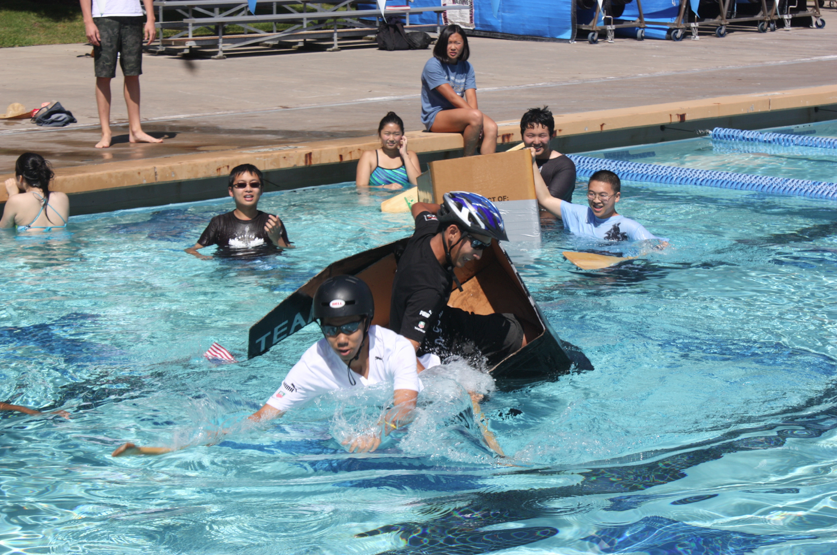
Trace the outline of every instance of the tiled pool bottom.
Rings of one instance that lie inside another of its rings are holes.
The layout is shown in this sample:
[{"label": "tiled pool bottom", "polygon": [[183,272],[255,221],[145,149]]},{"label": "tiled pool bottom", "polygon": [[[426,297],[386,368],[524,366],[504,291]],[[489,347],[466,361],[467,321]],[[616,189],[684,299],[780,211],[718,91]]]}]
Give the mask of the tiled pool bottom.
[{"label": "tiled pool bottom", "polygon": [[[0,489],[5,501],[0,522],[0,552],[53,553],[455,553],[562,553],[829,553],[834,540],[835,380],[835,282],[837,278],[837,220],[833,203],[717,189],[626,184],[619,210],[672,242],[669,249],[605,272],[579,272],[559,255],[586,245],[555,228],[546,229],[543,242],[518,269],[559,336],[582,348],[597,369],[518,391],[494,393],[483,408],[510,460],[498,461],[433,406],[423,405],[424,421],[370,456],[349,455],[332,439],[343,416],[349,422],[366,407],[360,401],[333,397],[258,431],[230,436],[222,445],[194,447],[158,458],[111,459],[110,452],[126,439],[154,445],[196,444],[219,427],[231,425],[260,406],[318,332],[304,329],[263,357],[233,365],[212,365],[201,354],[215,340],[243,359],[247,328],[329,262],[409,234],[409,216],[380,214],[379,197],[359,196],[352,187],[317,188],[265,195],[261,208],[281,214],[298,249],[271,259],[201,261],[185,254],[212,215],[231,209],[229,200],[74,218],[67,233],[35,238],[5,236],[2,250],[1,399],[32,406],[60,406],[73,412],[71,421],[2,414]],[[759,157],[744,169],[759,171]]]}]

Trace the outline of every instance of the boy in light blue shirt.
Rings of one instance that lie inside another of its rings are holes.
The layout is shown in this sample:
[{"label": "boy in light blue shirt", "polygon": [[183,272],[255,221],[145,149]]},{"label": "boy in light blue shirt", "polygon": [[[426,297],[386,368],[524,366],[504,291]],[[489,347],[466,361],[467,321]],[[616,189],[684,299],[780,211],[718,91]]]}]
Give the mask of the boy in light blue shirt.
[{"label": "boy in light blue shirt", "polygon": [[554,197],[550,193],[535,165],[534,172],[536,195],[541,206],[563,221],[564,228],[576,235],[596,238],[605,241],[643,241],[657,238],[636,221],[619,215],[616,211],[616,204],[620,199],[621,181],[615,173],[607,170],[600,170],[590,177],[588,185],[588,206],[573,204]]}]

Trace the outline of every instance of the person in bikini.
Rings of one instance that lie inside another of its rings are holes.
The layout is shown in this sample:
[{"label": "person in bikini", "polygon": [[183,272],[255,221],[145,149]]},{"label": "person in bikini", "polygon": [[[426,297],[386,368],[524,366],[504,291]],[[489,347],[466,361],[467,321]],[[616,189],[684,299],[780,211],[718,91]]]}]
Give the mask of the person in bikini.
[{"label": "person in bikini", "polygon": [[66,194],[59,192],[51,192],[48,187],[55,174],[41,155],[33,153],[23,153],[17,160],[15,166],[15,178],[6,179],[5,185],[8,196],[0,223],[0,228],[6,229],[16,227],[18,232],[39,231],[43,232],[66,227],[70,209],[69,199]]},{"label": "person in bikini", "polygon": [[214,217],[194,246],[185,249],[186,252],[202,259],[210,259],[197,251],[211,245],[217,245],[221,251],[231,255],[257,255],[275,251],[276,248],[292,248],[285,228],[280,218],[258,210],[258,203],[263,190],[263,173],[252,164],[242,164],[232,169],[229,178],[228,192],[235,202],[236,210]]},{"label": "person in bikini", "polygon": [[377,187],[388,189],[410,188],[417,185],[417,179],[420,174],[419,163],[416,153],[407,149],[407,140],[402,119],[393,112],[389,112],[379,123],[378,134],[381,141],[381,148],[374,151],[367,151],[362,154],[357,166],[356,179],[356,184],[358,188]]},{"label": "person in bikini", "polygon": [[[392,406],[383,413],[375,429],[344,441],[350,452],[371,452],[377,448],[386,435],[411,421],[420,387],[415,352],[407,340],[388,329],[371,324],[374,317],[374,298],[367,284],[357,277],[340,274],[322,283],[314,295],[311,313],[312,319],[318,322],[324,336],[307,350],[289,372],[277,390],[260,409],[248,418],[247,425],[262,423],[279,417],[289,410],[300,408],[320,395],[336,390],[362,388],[385,382],[391,383],[393,388]],[[167,447],[140,447],[132,443],[125,443],[113,452],[111,456],[132,455],[157,455],[175,450]]]}]

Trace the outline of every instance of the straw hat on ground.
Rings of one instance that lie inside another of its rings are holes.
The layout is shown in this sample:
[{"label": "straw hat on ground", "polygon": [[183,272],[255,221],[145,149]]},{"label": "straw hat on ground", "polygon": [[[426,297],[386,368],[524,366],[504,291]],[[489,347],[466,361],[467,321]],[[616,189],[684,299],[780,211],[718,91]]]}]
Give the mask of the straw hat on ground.
[{"label": "straw hat on ground", "polygon": [[0,115],[0,119],[11,119],[26,118],[31,117],[31,111],[26,109],[22,104],[18,103],[11,103],[8,107],[5,114]]}]

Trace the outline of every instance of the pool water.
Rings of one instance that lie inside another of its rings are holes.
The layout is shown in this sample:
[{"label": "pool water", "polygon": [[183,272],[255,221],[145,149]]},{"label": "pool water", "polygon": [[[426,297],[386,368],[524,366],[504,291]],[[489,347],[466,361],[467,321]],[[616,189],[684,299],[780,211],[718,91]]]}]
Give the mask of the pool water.
[{"label": "pool water", "polygon": [[[480,377],[460,362],[427,377],[418,419],[372,454],[350,455],[334,440],[373,421],[390,392],[375,389],[363,397],[335,394],[255,430],[238,424],[262,405],[319,331],[309,326],[258,358],[233,364],[213,364],[201,356],[214,340],[244,360],[248,327],[330,262],[410,234],[413,225],[407,214],[382,214],[377,207],[385,195],[360,195],[348,185],[265,194],[259,207],[282,216],[297,250],[258,260],[198,259],[186,254],[212,216],[232,209],[230,199],[72,218],[67,231],[36,237],[6,235],[0,245],[0,271],[6,280],[0,296],[0,401],[73,413],[69,420],[0,413],[0,490],[4,500],[0,522],[0,553],[330,553],[729,553],[831,553],[837,537],[837,291],[837,213],[833,202],[710,188],[627,183],[618,209],[672,243],[666,249],[605,271],[587,272],[572,267],[559,253],[589,246],[548,224],[540,248],[531,247],[518,270],[558,335],[583,349],[596,369],[514,391],[494,391],[482,407],[508,459],[493,458],[470,423],[453,417],[469,405],[460,383]],[[628,154],[654,151],[646,162],[836,181],[837,155],[801,153],[764,157],[748,152],[713,152],[707,138],[628,150]],[[188,448],[160,457],[110,458],[111,451],[125,441]],[[794,129],[837,137],[833,123]],[[233,431],[220,442],[216,434],[222,427]],[[584,202],[582,184],[574,200]]]}]

